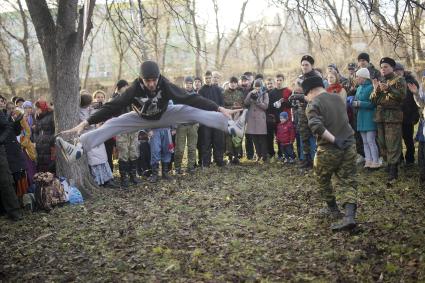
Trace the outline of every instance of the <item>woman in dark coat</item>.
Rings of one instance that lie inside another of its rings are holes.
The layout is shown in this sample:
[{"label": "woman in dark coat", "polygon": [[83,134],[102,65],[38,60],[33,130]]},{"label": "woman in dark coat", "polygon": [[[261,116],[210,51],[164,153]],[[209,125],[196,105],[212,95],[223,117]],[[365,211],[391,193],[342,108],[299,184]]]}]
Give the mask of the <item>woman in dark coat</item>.
[{"label": "woman in dark coat", "polygon": [[40,99],[35,103],[36,109],[36,119],[34,131],[34,141],[36,145],[37,159],[37,172],[48,172],[55,173],[55,151],[54,136],[55,130],[53,110],[49,106],[49,104],[45,101]]}]

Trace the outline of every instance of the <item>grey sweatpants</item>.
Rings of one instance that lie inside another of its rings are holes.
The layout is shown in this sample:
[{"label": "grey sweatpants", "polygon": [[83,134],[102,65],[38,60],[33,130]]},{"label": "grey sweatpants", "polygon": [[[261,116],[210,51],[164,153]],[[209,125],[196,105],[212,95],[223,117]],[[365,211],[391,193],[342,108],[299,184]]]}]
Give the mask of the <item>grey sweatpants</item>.
[{"label": "grey sweatpants", "polygon": [[133,111],[107,121],[100,127],[94,130],[81,135],[80,140],[83,148],[86,152],[95,147],[103,143],[110,138],[119,134],[134,132],[143,129],[163,128],[182,123],[198,123],[224,131],[227,133],[228,123],[228,118],[219,112],[209,111],[203,110],[185,105],[169,105],[167,109],[163,114],[159,120],[147,120],[140,117],[137,113]]}]

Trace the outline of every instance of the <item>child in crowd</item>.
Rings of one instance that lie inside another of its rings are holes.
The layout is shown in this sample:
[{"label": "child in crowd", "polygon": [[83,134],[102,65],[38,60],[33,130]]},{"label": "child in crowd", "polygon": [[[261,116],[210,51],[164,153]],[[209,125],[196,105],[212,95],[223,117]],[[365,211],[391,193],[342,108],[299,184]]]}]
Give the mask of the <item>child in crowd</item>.
[{"label": "child in crowd", "polygon": [[171,128],[158,128],[150,131],[150,140],[151,162],[152,174],[148,180],[152,183],[157,183],[159,176],[159,164],[161,161],[162,179],[169,180],[172,178],[169,174],[171,158],[174,151],[174,146],[172,142],[171,133]]},{"label": "child in crowd", "polygon": [[293,144],[295,140],[295,128],[291,120],[290,120],[287,112],[280,112],[280,122],[277,126],[277,134],[276,136],[277,142],[281,151],[284,155],[284,162],[286,163],[293,164],[295,161],[295,155],[293,147]]}]

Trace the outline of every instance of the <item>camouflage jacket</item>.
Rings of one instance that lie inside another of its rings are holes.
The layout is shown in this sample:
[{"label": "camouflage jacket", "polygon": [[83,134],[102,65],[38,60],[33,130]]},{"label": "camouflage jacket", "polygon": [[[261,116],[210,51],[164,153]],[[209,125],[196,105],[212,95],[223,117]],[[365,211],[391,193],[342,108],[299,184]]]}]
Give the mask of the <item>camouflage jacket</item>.
[{"label": "camouflage jacket", "polygon": [[379,86],[375,89],[371,96],[371,100],[377,107],[375,117],[375,122],[391,122],[395,123],[402,122],[403,118],[403,114],[401,106],[406,94],[407,89],[406,82],[404,78],[392,73],[392,74],[385,76],[384,83],[388,84],[388,90],[381,90]]},{"label": "camouflage jacket", "polygon": [[244,95],[242,91],[238,89],[231,90],[230,88],[224,91],[224,107],[229,108],[240,108],[243,106],[244,102]]}]

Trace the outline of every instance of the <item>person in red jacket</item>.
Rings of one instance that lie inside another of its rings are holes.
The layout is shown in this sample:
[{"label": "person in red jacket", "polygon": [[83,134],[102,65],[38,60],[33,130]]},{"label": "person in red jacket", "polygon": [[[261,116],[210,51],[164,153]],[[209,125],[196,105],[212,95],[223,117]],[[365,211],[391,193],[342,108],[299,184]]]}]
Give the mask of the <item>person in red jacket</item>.
[{"label": "person in red jacket", "polygon": [[283,153],[285,158],[284,161],[286,163],[293,164],[295,161],[295,155],[293,145],[295,138],[295,128],[292,122],[289,118],[287,112],[280,112],[280,122],[277,126],[277,133],[276,138],[280,149]]}]

